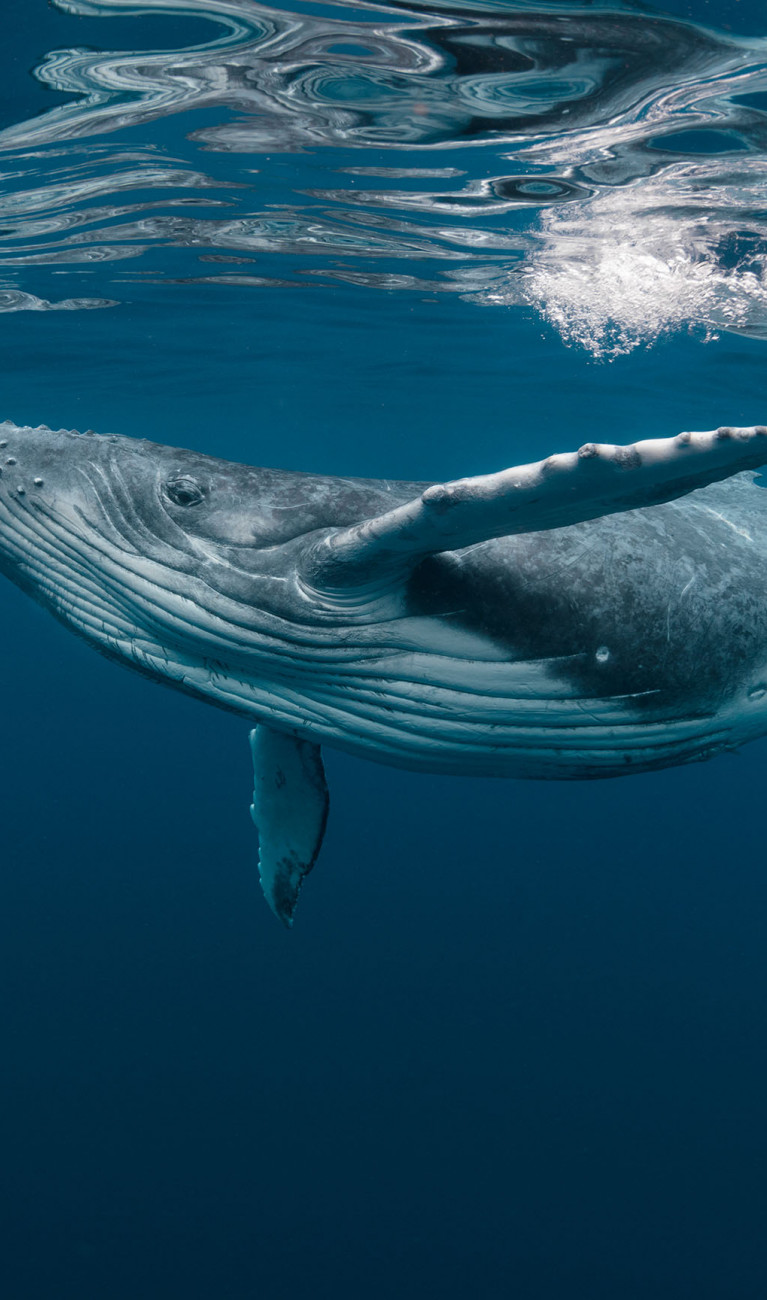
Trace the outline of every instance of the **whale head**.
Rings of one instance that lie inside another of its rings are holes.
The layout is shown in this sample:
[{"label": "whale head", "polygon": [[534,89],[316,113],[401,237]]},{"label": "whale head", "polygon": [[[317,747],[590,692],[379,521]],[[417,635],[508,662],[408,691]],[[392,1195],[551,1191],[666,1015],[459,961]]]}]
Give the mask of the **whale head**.
[{"label": "whale head", "polygon": [[1,423],[0,428],[0,571],[101,651],[154,675],[192,689],[188,675],[202,662],[243,660],[263,650],[289,624],[312,620],[311,605],[295,575],[306,541],[321,537],[329,527],[357,521],[391,503],[391,486],[294,472],[255,468],[192,451],[132,438]]},{"label": "whale head", "polygon": [[112,657],[128,657],[135,666],[154,667],[168,656],[169,643],[183,650],[185,626],[215,619],[216,591],[211,587],[207,601],[189,602],[190,586],[196,580],[202,595],[205,565],[215,565],[217,550],[254,542],[259,521],[238,508],[238,485],[215,471],[215,461],[189,452],[124,438],[40,428],[21,428],[7,423],[0,425],[0,570],[75,631]]},{"label": "whale head", "polygon": [[240,627],[239,648],[256,632],[259,598],[271,548],[290,541],[296,513],[281,509],[281,483],[272,471],[258,471],[194,452],[128,438],[24,427],[0,423],[0,571],[103,652],[163,676],[175,676],[190,653],[215,655],[231,637],[232,624]]}]

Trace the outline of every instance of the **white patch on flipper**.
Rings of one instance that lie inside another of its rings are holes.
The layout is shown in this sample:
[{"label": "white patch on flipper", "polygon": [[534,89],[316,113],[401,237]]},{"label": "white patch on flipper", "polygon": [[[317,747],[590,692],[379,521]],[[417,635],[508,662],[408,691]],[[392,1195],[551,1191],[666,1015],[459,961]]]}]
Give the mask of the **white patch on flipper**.
[{"label": "white patch on flipper", "polygon": [[313,866],[322,843],[328,813],[329,797],[319,745],[272,729],[260,723],[249,735],[254,771],[254,791],[251,815],[259,835],[259,869],[262,888],[270,908],[287,926],[291,927],[299,893],[304,879]]}]

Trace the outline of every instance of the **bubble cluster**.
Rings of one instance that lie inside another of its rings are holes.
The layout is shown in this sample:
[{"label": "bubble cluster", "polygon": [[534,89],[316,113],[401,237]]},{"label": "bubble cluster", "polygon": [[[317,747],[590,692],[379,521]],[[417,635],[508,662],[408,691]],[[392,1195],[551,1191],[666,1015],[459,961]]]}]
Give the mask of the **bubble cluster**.
[{"label": "bubble cluster", "polygon": [[[693,327],[709,337],[721,330],[734,330],[758,335],[767,329],[767,233],[761,229],[761,217],[755,217],[758,190],[763,189],[767,169],[761,159],[751,164],[751,170],[731,179],[726,195],[719,195],[719,222],[711,222],[708,184],[711,169],[686,164],[631,187],[606,193],[568,212],[546,213],[541,219],[542,246],[527,262],[521,292],[569,342],[581,345],[600,358],[624,354],[671,331]],[[748,231],[751,237],[735,257],[726,255]]]}]

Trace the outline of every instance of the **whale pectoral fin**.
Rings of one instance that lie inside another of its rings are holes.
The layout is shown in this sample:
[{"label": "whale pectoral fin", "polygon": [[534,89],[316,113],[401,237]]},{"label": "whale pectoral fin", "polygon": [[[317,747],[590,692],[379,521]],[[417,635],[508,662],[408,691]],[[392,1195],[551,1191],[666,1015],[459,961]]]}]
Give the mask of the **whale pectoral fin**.
[{"label": "whale pectoral fin", "polygon": [[259,835],[259,869],[262,888],[267,901],[276,916],[290,928],[303,881],[317,858],[325,831],[329,799],[320,747],[312,742],[273,730],[260,723],[249,735],[254,771],[254,790],[251,814]]},{"label": "whale pectoral fin", "polygon": [[673,438],[642,441],[626,446],[588,443],[578,451],[553,455],[544,460],[495,473],[431,486],[411,501],[384,514],[326,536],[306,559],[305,578],[319,590],[336,590],[369,586],[407,575],[424,556],[441,551],[456,550],[501,536],[560,528],[613,513],[660,504],[747,469],[753,469],[767,462],[767,427],[757,426],[748,428],[722,428],[709,432],[683,433]]}]

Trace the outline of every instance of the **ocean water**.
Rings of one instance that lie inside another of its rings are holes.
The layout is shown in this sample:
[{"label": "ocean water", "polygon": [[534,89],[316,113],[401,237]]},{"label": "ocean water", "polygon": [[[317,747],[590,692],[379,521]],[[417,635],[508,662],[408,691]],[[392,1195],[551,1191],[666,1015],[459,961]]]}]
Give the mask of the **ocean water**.
[{"label": "ocean water", "polygon": [[[0,1291],[7,1300],[382,1300],[403,1295],[447,1300],[762,1300],[766,1291],[767,878],[764,861],[767,743],[686,768],[607,782],[524,782],[413,775],[326,751],[332,819],[290,934],[270,914],[258,889],[247,724],[103,662],[7,582],[2,589],[0,968],[2,1180]],[[742,0],[684,0],[665,6],[466,0],[261,5],[248,0],[31,0],[5,8],[0,56],[0,417],[139,436],[253,463],[331,473],[435,480],[495,470],[593,440],[616,441],[767,420],[767,19],[763,5]]]}]

